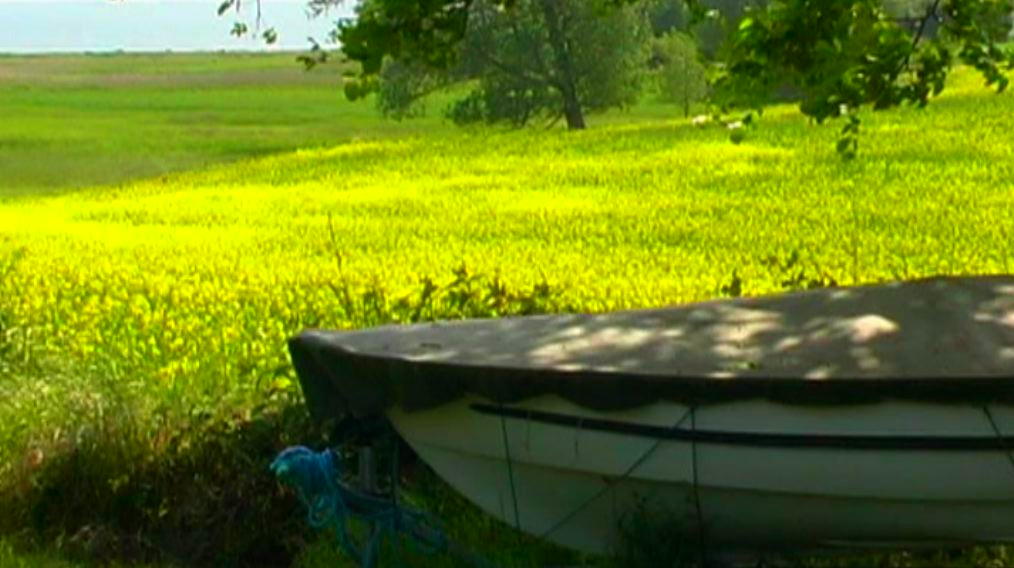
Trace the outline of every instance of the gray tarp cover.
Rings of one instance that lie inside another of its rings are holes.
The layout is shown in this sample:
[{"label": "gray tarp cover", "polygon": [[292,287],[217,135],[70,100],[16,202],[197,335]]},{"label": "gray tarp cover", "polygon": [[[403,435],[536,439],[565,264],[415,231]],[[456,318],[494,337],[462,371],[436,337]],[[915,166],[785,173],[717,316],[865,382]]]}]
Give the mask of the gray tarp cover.
[{"label": "gray tarp cover", "polygon": [[886,397],[957,402],[1014,400],[1014,276],[945,277],[845,288],[830,288],[759,297],[717,300],[668,308],[585,315],[559,315],[388,326],[356,331],[307,331],[289,341],[290,351],[312,414],[317,418],[378,413],[396,401],[409,411],[437,406],[470,392],[505,404],[549,392],[598,410],[635,407],[661,398],[702,403],[741,398],[763,397],[793,403],[841,404],[869,401]]}]

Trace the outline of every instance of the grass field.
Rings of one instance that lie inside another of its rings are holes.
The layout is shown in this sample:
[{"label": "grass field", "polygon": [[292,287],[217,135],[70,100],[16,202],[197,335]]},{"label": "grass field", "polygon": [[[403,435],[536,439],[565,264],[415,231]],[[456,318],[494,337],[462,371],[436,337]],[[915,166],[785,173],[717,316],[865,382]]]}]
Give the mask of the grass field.
[{"label": "grass field", "polygon": [[0,197],[49,193],[97,185],[105,185],[208,166],[215,163],[307,147],[335,145],[361,136],[418,131],[434,121],[406,124],[378,121],[372,107],[345,104],[340,85],[340,64],[327,64],[308,73],[295,61],[295,54],[247,55],[180,54],[172,55],[128,55],[0,56],[0,103],[4,116],[0,126]]},{"label": "grass field", "polygon": [[[341,101],[335,68],[306,75],[290,67],[291,56],[201,56],[0,58],[0,107],[17,111],[0,124],[0,305],[0,483],[0,529],[28,525],[47,538],[97,520],[178,532],[206,521],[208,540],[234,553],[285,527],[306,537],[290,501],[278,495],[264,469],[276,450],[316,434],[305,419],[284,348],[285,338],[307,326],[352,327],[406,317],[398,298],[414,298],[424,277],[445,285],[462,264],[475,275],[498,276],[512,293],[524,297],[549,284],[538,309],[595,311],[671,304],[726,295],[736,279],[745,295],[780,291],[814,277],[844,284],[939,274],[1010,273],[1014,263],[1014,98],[988,93],[967,70],[952,78],[950,90],[927,109],[866,115],[860,160],[844,164],[833,153],[837,126],[811,126],[790,108],[773,108],[739,146],[721,128],[693,128],[686,120],[661,118],[664,107],[651,105],[599,118],[587,132],[454,130],[436,118],[406,123],[381,122],[370,108]],[[457,537],[478,546],[496,525],[459,503],[452,508]],[[510,565],[536,566],[567,555],[509,535],[494,545],[524,546],[530,556]],[[200,519],[231,500],[252,499],[252,510],[232,503],[236,531],[222,534],[222,518]],[[166,535],[151,548],[213,563],[206,550],[190,550]],[[483,299],[483,280],[466,313],[485,316],[511,309]],[[1012,566],[1003,549],[955,559],[951,565],[972,565],[987,558]],[[304,565],[322,565],[331,553],[322,543],[305,549]],[[450,304],[438,304],[427,316],[454,316]],[[895,566],[941,561],[894,557]],[[334,284],[352,292],[353,303],[335,290]]]}]

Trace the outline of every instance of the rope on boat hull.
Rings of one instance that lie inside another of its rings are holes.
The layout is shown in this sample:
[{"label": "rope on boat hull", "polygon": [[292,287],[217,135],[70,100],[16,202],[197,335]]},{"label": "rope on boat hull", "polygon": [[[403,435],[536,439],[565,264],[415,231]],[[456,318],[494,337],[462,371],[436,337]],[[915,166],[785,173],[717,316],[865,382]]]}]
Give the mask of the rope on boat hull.
[{"label": "rope on boat hull", "polygon": [[[341,480],[341,457],[329,449],[317,453],[303,446],[289,447],[279,454],[269,467],[282,483],[294,488],[300,500],[307,508],[307,522],[314,528],[334,527],[340,548],[363,568],[376,568],[382,539],[400,534],[407,536],[410,543],[423,553],[433,554],[451,551],[452,547],[441,529],[435,527],[435,519],[425,513],[400,506],[396,501],[367,494],[354,490]],[[370,525],[370,533],[363,545],[357,546],[349,532],[349,519],[360,519]]]}]

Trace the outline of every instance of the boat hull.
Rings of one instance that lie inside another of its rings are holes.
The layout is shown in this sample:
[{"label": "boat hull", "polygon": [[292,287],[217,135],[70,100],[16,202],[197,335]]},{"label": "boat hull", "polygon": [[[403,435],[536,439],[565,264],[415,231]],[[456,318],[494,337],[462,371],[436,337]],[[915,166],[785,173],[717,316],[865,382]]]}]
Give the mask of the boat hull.
[{"label": "boat hull", "polygon": [[692,408],[680,403],[659,402],[639,408],[612,412],[593,411],[556,396],[542,396],[508,407],[470,396],[433,409],[410,413],[394,407],[387,414],[397,431],[444,480],[485,511],[526,532],[587,553],[610,553],[620,543],[620,523],[642,510],[662,517],[666,529],[694,544],[746,551],[960,544],[1014,540],[1014,465],[1005,433],[1014,433],[1014,409],[1009,406],[944,405],[899,401],[829,407],[793,406],[758,399]]},{"label": "boat hull", "polygon": [[725,548],[810,550],[836,546],[939,544],[1007,541],[1014,531],[1014,275],[951,276],[708,301],[669,307],[593,314],[563,314],[395,325],[352,331],[307,330],[290,340],[289,348],[311,413],[316,419],[388,417],[400,433],[441,476],[486,511],[526,531],[581,550],[604,553],[617,545],[619,521],[637,510],[638,501],[669,516],[665,524],[689,539]]}]

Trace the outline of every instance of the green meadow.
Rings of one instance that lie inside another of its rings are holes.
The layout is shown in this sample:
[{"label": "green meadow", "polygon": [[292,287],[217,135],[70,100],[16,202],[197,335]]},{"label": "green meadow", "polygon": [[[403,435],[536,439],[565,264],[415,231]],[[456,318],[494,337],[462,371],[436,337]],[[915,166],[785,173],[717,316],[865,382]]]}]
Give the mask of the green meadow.
[{"label": "green meadow", "polygon": [[[790,106],[771,108],[737,145],[720,126],[693,127],[678,109],[647,101],[632,109],[594,118],[588,130],[455,128],[441,120],[439,100],[420,121],[384,122],[369,104],[344,101],[337,64],[303,72],[291,55],[0,56],[0,377],[0,531],[0,562],[91,562],[97,560],[245,566],[256,556],[311,566],[335,565],[330,542],[304,527],[299,506],[273,483],[266,465],[284,446],[325,440],[306,417],[284,341],[305,327],[345,328],[422,318],[494,316],[529,311],[597,311],[666,305],[731,295],[769,294],[818,282],[844,285],[944,274],[1011,273],[1014,261],[1014,98],[984,89],[978,76],[962,68],[930,107],[865,114],[859,159],[845,163],[833,151],[839,125],[811,125]],[[452,537],[512,567],[586,561],[511,533],[424,475],[411,489],[419,504],[446,517]],[[1014,566],[1007,550],[990,548],[954,556],[890,555],[876,560],[890,566]],[[422,299],[427,282],[438,288],[433,300]],[[805,566],[839,565],[810,559]]]},{"label": "green meadow", "polygon": [[0,199],[11,196],[49,194],[140,179],[304,147],[336,145],[359,137],[416,130],[423,126],[378,121],[371,107],[346,104],[340,88],[341,65],[325,65],[306,73],[291,53],[265,55],[211,54],[0,56],[0,173]]}]

